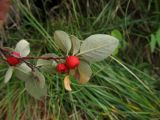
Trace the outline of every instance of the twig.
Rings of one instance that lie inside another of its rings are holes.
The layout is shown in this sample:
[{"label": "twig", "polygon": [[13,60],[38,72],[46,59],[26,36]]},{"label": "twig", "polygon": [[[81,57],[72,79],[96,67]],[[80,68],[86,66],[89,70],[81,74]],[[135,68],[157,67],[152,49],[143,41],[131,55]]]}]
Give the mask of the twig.
[{"label": "twig", "polygon": [[[31,71],[35,71],[35,67],[36,69],[40,69],[38,67],[34,65],[27,61],[25,60],[36,59],[51,60],[56,60],[54,61],[59,62],[57,61],[65,58],[63,57],[49,57],[45,56],[47,57],[43,56],[29,56],[25,57],[17,57],[16,58],[27,64],[28,66],[29,67],[33,70]],[[11,53],[11,51],[9,50],[3,49],[1,46],[0,48],[0,57],[2,57],[2,59],[6,61],[5,59],[7,56],[7,55],[15,57]]]},{"label": "twig", "polygon": [[28,57],[23,57],[20,59],[38,59],[51,60],[57,60],[64,59],[64,57],[47,57],[37,56],[39,57],[31,56],[26,56]]},{"label": "twig", "polygon": [[29,67],[33,70],[31,71],[35,71],[35,67],[36,69],[40,69],[38,67],[22,59],[20,60],[22,61],[28,65],[28,67]]}]

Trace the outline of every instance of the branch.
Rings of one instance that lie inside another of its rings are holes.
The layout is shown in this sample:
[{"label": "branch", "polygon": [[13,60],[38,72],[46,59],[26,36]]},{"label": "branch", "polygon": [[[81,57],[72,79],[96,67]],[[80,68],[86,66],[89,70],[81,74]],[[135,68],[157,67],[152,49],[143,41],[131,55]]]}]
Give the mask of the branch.
[{"label": "branch", "polygon": [[23,57],[20,59],[25,59],[23,60],[28,59],[38,59],[51,60],[57,60],[64,59],[64,57],[47,57],[37,56],[39,57],[31,56],[26,56],[28,57]]},{"label": "branch", "polygon": [[[27,61],[28,60],[33,59],[37,59],[50,60],[55,60],[57,62],[59,60],[64,59],[64,57],[54,57],[40,56],[29,56],[25,57],[19,57],[21,58],[18,57],[16,58],[27,64],[32,70],[33,72],[35,68],[37,69],[39,68]],[[1,58],[5,61],[6,61],[5,58],[9,55],[10,56],[14,56],[12,55],[10,50],[7,50],[1,47],[0,48],[0,60]]]}]

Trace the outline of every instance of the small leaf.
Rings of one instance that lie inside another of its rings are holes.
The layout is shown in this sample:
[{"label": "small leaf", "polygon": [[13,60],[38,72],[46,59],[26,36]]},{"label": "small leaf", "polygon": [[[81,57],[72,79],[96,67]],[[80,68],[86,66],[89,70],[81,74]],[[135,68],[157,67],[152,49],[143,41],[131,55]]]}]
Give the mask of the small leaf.
[{"label": "small leaf", "polygon": [[69,76],[68,74],[66,77],[65,75],[64,82],[64,86],[67,91],[72,91],[71,86],[70,87],[71,83]]},{"label": "small leaf", "polygon": [[54,35],[54,39],[56,43],[62,51],[68,54],[71,48],[71,41],[69,35],[65,32],[60,30],[56,30],[58,31],[55,31]]},{"label": "small leaf", "polygon": [[151,35],[151,39],[150,44],[151,52],[153,53],[156,47],[156,39],[154,35],[152,33]]},{"label": "small leaf", "polygon": [[18,52],[19,52],[21,57],[26,57],[30,52],[30,48],[29,44],[26,40],[22,39],[24,40],[20,40],[17,44],[15,49],[17,53]]},{"label": "small leaf", "polygon": [[156,33],[155,35],[157,44],[160,48],[160,28],[159,28]]},{"label": "small leaf", "polygon": [[38,84],[39,82],[39,85],[42,89],[45,85],[45,78],[43,74],[37,70],[36,69],[33,73],[32,71],[33,77],[33,79],[37,81]]},{"label": "small leaf", "polygon": [[[116,29],[114,29],[111,33],[111,35],[119,40],[120,40],[121,43],[123,40],[123,39],[122,35],[120,31]],[[123,47],[121,45],[120,43],[119,45],[114,51],[112,54],[113,55],[117,55],[119,50],[119,48]]]},{"label": "small leaf", "polygon": [[78,66],[79,76],[80,74],[79,79],[79,83],[83,84],[84,83],[88,82],[92,74],[92,71],[89,64],[88,63],[84,61],[80,61],[80,65]]},{"label": "small leaf", "polygon": [[14,68],[13,67],[9,67],[9,68],[6,73],[5,76],[5,78],[4,83],[8,83],[12,76]]},{"label": "small leaf", "polygon": [[122,41],[120,40],[124,40],[123,39],[122,35],[120,31],[116,29],[114,29],[111,33],[111,35],[115,37],[119,40]]},{"label": "small leaf", "polygon": [[71,34],[72,47],[73,55],[77,54],[79,52],[80,48],[80,41],[76,36],[72,35]]},{"label": "small leaf", "polygon": [[16,67],[15,68],[15,75],[18,79],[26,81],[30,79],[31,79],[32,75],[32,73],[31,75],[32,71],[30,67],[27,67],[29,66],[24,63],[22,63],[22,64]]},{"label": "small leaf", "polygon": [[47,89],[46,85],[42,88],[39,84],[37,80],[33,79],[28,79],[30,80],[25,81],[25,87],[29,94],[34,97],[34,98],[39,99],[43,96],[47,95]]},{"label": "small leaf", "polygon": [[[56,69],[53,68],[55,68],[57,64],[54,60],[50,60],[38,59],[37,64],[36,66],[40,68],[41,71],[49,73],[54,73],[52,72]],[[58,56],[54,54],[50,53],[40,56],[43,57],[52,57],[57,58]]]},{"label": "small leaf", "polygon": [[91,36],[85,39],[80,48],[80,53],[77,55],[81,55],[81,57],[89,62],[93,62],[100,61],[104,59],[110,55],[112,54],[112,53],[118,45],[118,40],[116,38],[109,35],[101,34],[94,34],[96,35],[91,35]]},{"label": "small leaf", "polygon": [[113,54],[114,54],[114,55],[118,53],[118,48],[125,49],[126,49],[126,48],[128,44],[126,40],[124,39],[122,33],[118,30],[116,29],[112,31],[111,34],[111,35],[119,40],[119,47],[117,47]]}]

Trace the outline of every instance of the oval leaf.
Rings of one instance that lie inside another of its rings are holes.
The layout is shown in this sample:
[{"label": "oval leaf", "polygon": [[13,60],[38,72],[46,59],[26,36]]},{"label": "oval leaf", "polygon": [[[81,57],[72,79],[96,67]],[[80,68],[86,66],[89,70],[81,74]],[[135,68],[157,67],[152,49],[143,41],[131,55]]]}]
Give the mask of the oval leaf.
[{"label": "oval leaf", "polygon": [[76,36],[72,35],[71,36],[72,47],[73,55],[74,55],[78,53],[80,49],[80,41]]},{"label": "oval leaf", "polygon": [[29,66],[24,63],[22,63],[22,64],[16,67],[15,68],[15,75],[18,79],[26,81],[30,79],[31,79],[32,75],[32,73],[31,75],[32,71],[30,67],[27,67]]},{"label": "oval leaf", "polygon": [[[52,60],[38,59],[36,66],[40,68],[41,71],[49,73],[54,73],[52,72],[56,69],[53,69],[56,67],[57,63],[53,60]],[[50,53],[40,56],[43,57],[55,57],[53,58],[59,57],[57,55]]]},{"label": "oval leaf", "polygon": [[30,52],[30,48],[29,44],[26,40],[22,39],[24,40],[20,40],[17,44],[15,49],[17,53],[18,52],[19,52],[21,57],[26,57]]},{"label": "oval leaf", "polygon": [[121,40],[119,41],[123,40],[123,37],[120,31],[116,29],[114,29],[111,33],[111,35],[115,37],[119,40]]},{"label": "oval leaf", "polygon": [[85,39],[80,48],[80,54],[82,58],[90,62],[94,62],[103,60],[104,59],[110,55],[112,54],[112,53],[118,45],[118,40],[116,38],[109,35],[101,34],[94,34],[96,35],[91,35],[91,36]]},{"label": "oval leaf", "polygon": [[88,82],[92,74],[92,71],[89,64],[88,63],[84,61],[80,61],[80,65],[78,66],[79,76],[79,83],[83,84],[84,83]]},{"label": "oval leaf", "polygon": [[6,73],[5,76],[5,78],[4,83],[8,83],[12,76],[14,68],[13,67],[9,67],[9,68]]},{"label": "oval leaf", "polygon": [[69,36],[66,32],[58,30],[56,31],[55,31],[54,35],[54,39],[56,43],[62,51],[66,53],[67,51],[67,55],[68,54],[71,48],[71,41]]},{"label": "oval leaf", "polygon": [[66,77],[65,75],[64,82],[64,86],[67,91],[72,91],[71,87],[71,83],[69,75],[67,75]]},{"label": "oval leaf", "polygon": [[45,85],[45,78],[43,74],[37,70],[36,69],[33,73],[32,71],[33,77],[33,79],[37,81],[38,84],[39,82],[39,87],[43,88]]},{"label": "oval leaf", "polygon": [[42,88],[39,84],[37,80],[33,79],[28,79],[30,80],[25,81],[25,87],[28,93],[32,96],[37,99],[39,99],[43,96],[47,95],[47,89],[46,85]]}]

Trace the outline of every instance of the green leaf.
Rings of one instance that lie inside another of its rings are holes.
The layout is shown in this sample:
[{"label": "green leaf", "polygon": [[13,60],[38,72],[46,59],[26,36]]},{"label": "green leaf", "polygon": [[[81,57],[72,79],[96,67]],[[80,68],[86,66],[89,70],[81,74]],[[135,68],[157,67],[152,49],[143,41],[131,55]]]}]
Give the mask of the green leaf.
[{"label": "green leaf", "polygon": [[4,83],[8,83],[12,76],[14,68],[13,67],[9,67],[5,75],[5,78]]},{"label": "green leaf", "polygon": [[36,80],[39,85],[39,87],[43,88],[45,85],[45,78],[43,74],[37,70],[33,71],[32,70],[33,79]]},{"label": "green leaf", "polygon": [[79,79],[79,83],[83,84],[84,83],[88,82],[92,74],[92,71],[89,64],[88,63],[84,61],[80,61],[80,65],[78,66],[79,76],[80,74]]},{"label": "green leaf", "polygon": [[114,52],[113,54],[117,54],[118,52],[118,48],[119,48],[123,49],[127,49],[126,48],[128,44],[127,42],[123,37],[120,31],[116,29],[112,31],[111,34],[112,36],[117,38],[120,42],[118,43],[120,43],[119,46]]},{"label": "green leaf", "polygon": [[18,52],[19,52],[21,57],[26,57],[30,52],[30,48],[29,43],[25,40],[24,39],[20,40],[17,44],[15,49],[17,53]]},{"label": "green leaf", "polygon": [[32,71],[30,67],[27,67],[29,66],[24,63],[22,63],[22,64],[16,67],[15,68],[15,75],[18,79],[26,81],[30,79],[31,79],[32,75]]},{"label": "green leaf", "polygon": [[156,47],[156,39],[154,35],[152,33],[151,38],[150,44],[151,52],[155,52],[154,51]]},{"label": "green leaf", "polygon": [[72,35],[71,36],[72,45],[72,49],[73,55],[74,55],[78,53],[80,49],[80,41],[76,36]]},{"label": "green leaf", "polygon": [[28,93],[32,96],[37,99],[39,99],[43,96],[47,95],[47,89],[46,85],[42,88],[39,84],[39,82],[38,81],[34,79],[30,79],[30,80],[25,81],[25,87]]},{"label": "green leaf", "polygon": [[115,37],[119,40],[123,40],[123,38],[121,32],[118,30],[116,29],[112,31],[111,34],[111,35]]},{"label": "green leaf", "polygon": [[[36,66],[39,67],[41,71],[49,73],[53,73],[53,71],[54,71],[57,64],[54,60],[50,60],[38,59]],[[48,54],[43,55],[40,57],[52,57],[57,58],[58,56],[52,53],[48,53]]]},{"label": "green leaf", "polygon": [[118,44],[118,40],[116,38],[109,35],[101,34],[94,34],[96,35],[91,35],[91,36],[85,39],[80,48],[80,54],[77,55],[79,55],[84,59],[88,61],[89,62],[93,62],[100,61],[104,59],[110,55],[111,55],[113,51],[117,48]]},{"label": "green leaf", "polygon": [[160,28],[159,28],[156,33],[156,41],[159,47],[160,47]]},{"label": "green leaf", "polygon": [[54,39],[56,43],[62,51],[68,54],[71,49],[71,41],[69,35],[65,32],[60,30],[56,30],[58,31],[55,31],[54,35]]},{"label": "green leaf", "polygon": [[[113,31],[112,29],[111,35],[119,40],[120,40],[120,41],[122,45],[123,40],[125,42],[123,39],[122,35],[120,31],[116,29],[114,29]],[[124,46],[119,44],[119,47],[116,48],[112,54],[113,55],[114,55],[118,54],[119,48],[122,48]]]}]

